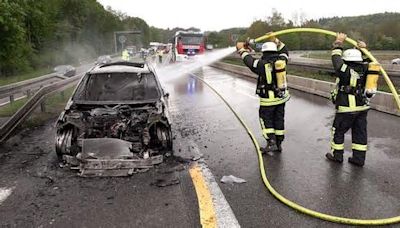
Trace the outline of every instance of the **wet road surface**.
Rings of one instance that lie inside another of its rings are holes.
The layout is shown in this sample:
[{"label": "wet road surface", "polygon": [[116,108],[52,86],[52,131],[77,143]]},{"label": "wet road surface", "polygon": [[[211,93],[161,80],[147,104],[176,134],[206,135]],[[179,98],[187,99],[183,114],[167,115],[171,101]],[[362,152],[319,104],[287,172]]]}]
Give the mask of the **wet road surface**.
[{"label": "wet road surface", "polygon": [[[12,189],[11,195],[0,204],[0,226],[12,227],[200,227],[197,198],[186,164],[173,160],[156,169],[127,178],[78,178],[73,171],[57,168],[54,150],[54,120],[41,127],[25,130],[0,147],[0,189]],[[329,163],[323,156],[329,149],[330,128],[334,115],[333,106],[324,98],[291,90],[292,98],[287,104],[286,111],[287,132],[283,154],[264,155],[267,174],[272,184],[282,195],[308,208],[335,215],[360,218],[379,218],[400,215],[399,193],[400,181],[398,170],[400,163],[400,150],[399,117],[389,115],[374,111],[369,111],[369,148],[365,168],[354,167],[345,162],[341,165]],[[187,75],[161,78],[166,91],[170,93],[169,102],[173,128],[175,154],[187,158],[194,157],[192,146],[198,148],[242,227],[335,227],[340,226],[298,213],[277,201],[266,189],[261,181],[255,149],[246,132],[221,100],[201,82]],[[261,146],[265,145],[261,135],[258,119],[258,99],[254,94],[255,81],[208,67],[197,73],[218,90],[233,106],[256,134]],[[225,175],[232,175],[245,179],[247,184],[222,184],[218,181]],[[179,184],[161,188],[154,186],[156,180],[169,178],[179,179]],[[351,146],[350,135],[346,135],[346,150]],[[181,167],[172,172],[164,171]]]},{"label": "wet road surface", "polygon": [[[329,150],[330,130],[334,115],[334,108],[327,99],[292,90],[292,98],[286,105],[286,126],[287,132],[283,153],[263,156],[268,176],[273,186],[284,196],[309,208],[333,215],[358,218],[382,218],[400,215],[399,193],[400,175],[396,175],[400,162],[400,150],[399,117],[386,114],[371,110],[368,117],[369,147],[365,168],[353,167],[345,161],[342,165],[329,163],[324,156]],[[201,82],[193,78],[178,77],[166,79],[166,90],[171,93],[171,106],[182,122],[177,125],[193,131],[187,135],[197,143],[206,157],[206,161],[217,180],[223,176],[232,174],[247,180],[247,184],[235,185],[219,184],[242,227],[322,227],[334,227],[338,225],[318,220],[298,213],[280,203],[269,194],[261,181],[255,149],[243,128],[219,98]],[[250,126],[261,144],[266,145],[260,133],[258,117],[258,98],[254,95],[255,81],[211,68],[205,67],[198,75],[203,77],[227,99]],[[350,152],[351,136],[346,134],[346,150]],[[350,153],[346,151],[345,156],[350,157]]]}]

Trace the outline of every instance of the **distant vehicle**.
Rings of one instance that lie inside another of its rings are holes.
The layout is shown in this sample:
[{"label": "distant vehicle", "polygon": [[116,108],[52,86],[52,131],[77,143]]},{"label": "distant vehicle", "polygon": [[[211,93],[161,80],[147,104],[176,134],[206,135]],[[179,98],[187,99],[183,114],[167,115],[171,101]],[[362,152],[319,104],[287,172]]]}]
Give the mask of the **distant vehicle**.
[{"label": "distant vehicle", "polygon": [[392,60],[391,63],[394,64],[400,65],[400,58],[396,58]]},{"label": "distant vehicle", "polygon": [[88,71],[78,84],[76,89],[56,123],[56,152],[61,163],[79,171],[81,176],[126,176],[163,162],[164,155],[172,153],[172,136],[167,104],[168,93],[164,92],[159,81],[154,68],[144,63],[132,62],[114,62],[109,64],[99,65]]},{"label": "distant vehicle", "polygon": [[61,65],[57,66],[52,70],[56,73],[64,76],[71,77],[75,75],[76,74],[76,70],[75,67],[74,67],[70,65]]},{"label": "distant vehicle", "polygon": [[127,50],[129,55],[132,57],[137,54],[137,47],[135,46],[127,46],[126,49]]},{"label": "distant vehicle", "polygon": [[99,56],[96,62],[96,64],[107,64],[112,62],[112,60],[111,56],[107,55],[102,55],[104,56]]},{"label": "distant vehicle", "polygon": [[202,32],[186,31],[177,31],[174,37],[173,42],[172,48],[173,50],[173,55],[172,59],[174,62],[177,61],[183,61],[189,57],[194,56],[200,54],[204,54],[205,48],[204,35]]},{"label": "distant vehicle", "polygon": [[207,50],[213,50],[214,46],[211,44],[207,44],[206,47]]}]

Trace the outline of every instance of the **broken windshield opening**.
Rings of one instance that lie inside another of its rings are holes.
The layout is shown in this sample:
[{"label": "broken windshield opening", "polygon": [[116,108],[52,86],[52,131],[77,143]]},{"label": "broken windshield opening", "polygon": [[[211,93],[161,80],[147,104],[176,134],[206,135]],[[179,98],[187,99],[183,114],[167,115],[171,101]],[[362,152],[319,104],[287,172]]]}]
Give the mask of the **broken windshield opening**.
[{"label": "broken windshield opening", "polygon": [[73,99],[76,101],[135,101],[154,100],[160,97],[157,83],[154,74],[150,73],[106,73],[102,74],[95,74],[87,75],[85,81],[78,87]]}]

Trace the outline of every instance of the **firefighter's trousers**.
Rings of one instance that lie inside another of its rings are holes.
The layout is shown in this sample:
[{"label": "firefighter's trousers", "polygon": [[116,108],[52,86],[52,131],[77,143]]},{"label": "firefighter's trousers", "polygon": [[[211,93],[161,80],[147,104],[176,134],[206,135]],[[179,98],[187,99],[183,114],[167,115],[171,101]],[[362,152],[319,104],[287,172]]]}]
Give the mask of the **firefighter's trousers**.
[{"label": "firefighter's trousers", "polygon": [[352,144],[353,158],[360,162],[364,162],[367,149],[367,116],[368,110],[366,111],[357,112],[349,113],[336,113],[333,125],[332,130],[331,150],[335,156],[343,157],[344,147],[344,137],[346,132],[351,128],[352,134]]},{"label": "firefighter's trousers", "polygon": [[285,103],[282,104],[270,106],[260,106],[259,113],[260,122],[264,138],[268,140],[272,139],[278,142],[279,143],[283,141],[284,139],[284,132],[285,134],[284,126],[285,104]]}]

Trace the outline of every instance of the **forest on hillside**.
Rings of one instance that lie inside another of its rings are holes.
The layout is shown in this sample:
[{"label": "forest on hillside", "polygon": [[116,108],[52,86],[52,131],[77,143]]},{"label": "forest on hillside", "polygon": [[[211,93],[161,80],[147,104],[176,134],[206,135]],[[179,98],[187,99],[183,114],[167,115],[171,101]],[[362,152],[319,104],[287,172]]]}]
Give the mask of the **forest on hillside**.
[{"label": "forest on hillside", "polygon": [[[136,39],[145,46],[151,41],[168,43],[176,32],[184,28],[161,29],[148,25],[143,19],[130,16],[110,8],[105,8],[95,0],[0,0],[0,76],[6,76],[34,70],[40,68],[48,68],[60,64],[73,64],[103,54],[110,54],[114,52],[114,32],[124,30],[140,30],[142,34]],[[383,13],[365,16],[334,18],[327,18],[316,20],[303,21],[298,27],[309,27],[324,28],[335,31],[342,31],[348,33],[350,37],[367,41],[371,49],[400,50],[400,13]],[[256,37],[264,34],[269,31],[275,31],[287,28],[296,27],[292,21],[286,21],[279,12],[273,10],[272,15],[264,20],[256,20],[247,28],[234,28],[217,31],[206,31],[207,42],[218,47],[233,46],[232,34],[238,35],[239,39],[243,40],[247,37]],[[332,41],[332,37],[309,35],[289,34],[281,38],[293,49],[327,49]],[[193,27],[186,29],[193,30],[200,30]]]},{"label": "forest on hillside", "polygon": [[[384,13],[362,16],[324,18],[317,20],[304,20],[301,24],[297,26],[291,21],[286,21],[279,12],[273,9],[272,15],[264,20],[256,20],[247,28],[236,28],[225,30],[218,32],[210,32],[208,41],[216,44],[221,47],[233,44],[230,40],[231,34],[240,34],[240,40],[244,40],[248,37],[255,38],[265,34],[266,32],[299,27],[322,28],[328,30],[347,33],[349,37],[367,42],[370,49],[377,50],[400,50],[400,13]],[[280,38],[285,41],[292,50],[321,50],[330,48],[333,38],[326,35],[304,34],[292,34],[284,35]]]}]

